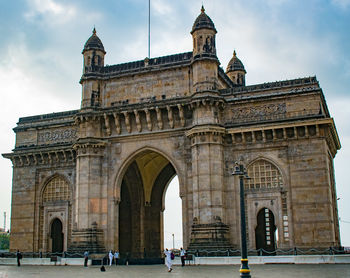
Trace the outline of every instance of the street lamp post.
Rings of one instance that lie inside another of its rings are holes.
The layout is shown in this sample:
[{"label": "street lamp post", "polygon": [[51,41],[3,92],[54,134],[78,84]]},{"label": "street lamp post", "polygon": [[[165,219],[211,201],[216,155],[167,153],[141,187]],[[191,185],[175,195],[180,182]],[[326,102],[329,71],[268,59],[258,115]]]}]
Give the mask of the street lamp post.
[{"label": "street lamp post", "polygon": [[231,174],[234,175],[239,176],[240,186],[240,205],[241,227],[241,260],[240,277],[244,277],[251,278],[250,271],[248,264],[246,231],[245,210],[244,186],[244,178],[248,178],[246,170],[243,166],[242,164],[238,164],[238,162],[235,163],[234,172]]},{"label": "street lamp post", "polygon": [[175,243],[174,238],[174,234],[172,234],[173,240],[173,251],[175,248],[175,244],[174,241]]}]

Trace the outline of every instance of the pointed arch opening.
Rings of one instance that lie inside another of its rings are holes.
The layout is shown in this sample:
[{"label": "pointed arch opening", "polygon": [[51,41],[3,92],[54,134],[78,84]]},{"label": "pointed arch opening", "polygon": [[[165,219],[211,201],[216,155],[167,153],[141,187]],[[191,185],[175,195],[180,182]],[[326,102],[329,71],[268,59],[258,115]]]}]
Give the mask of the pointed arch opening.
[{"label": "pointed arch opening", "polygon": [[[172,163],[163,155],[153,150],[145,150],[135,155],[129,162],[122,177],[119,196],[118,242],[117,244],[121,257],[131,262],[134,260],[145,260],[149,261],[161,259],[164,246],[164,223],[163,214],[165,206],[165,193],[171,181],[176,175],[176,171]],[[178,214],[182,215],[181,210]]]},{"label": "pointed arch opening", "polygon": [[58,174],[56,174],[49,178],[42,188],[40,198],[41,205],[39,211],[39,223],[40,232],[38,242],[38,249],[45,252],[61,253],[66,250],[69,243],[68,235],[72,228],[71,223],[72,208],[71,204],[72,196],[72,190],[70,185],[65,177]]},{"label": "pointed arch opening", "polygon": [[267,208],[262,208],[259,212],[257,216],[257,225],[255,229],[256,248],[260,254],[265,255],[275,255],[276,245],[276,231],[275,218],[273,212]]},{"label": "pointed arch opening", "polygon": [[51,252],[54,253],[62,253],[63,251],[64,242],[63,227],[62,222],[57,218],[56,218],[52,221],[51,225],[51,229],[50,236],[52,248]]}]

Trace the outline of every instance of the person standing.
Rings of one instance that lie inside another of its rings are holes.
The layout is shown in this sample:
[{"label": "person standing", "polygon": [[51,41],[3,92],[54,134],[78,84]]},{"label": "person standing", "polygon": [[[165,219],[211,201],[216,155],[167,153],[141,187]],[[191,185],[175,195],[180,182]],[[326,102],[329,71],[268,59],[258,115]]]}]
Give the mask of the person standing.
[{"label": "person standing", "polygon": [[166,248],[165,252],[164,250],[165,259],[165,263],[168,268],[168,272],[171,272],[172,270],[172,263],[171,254],[173,253]]},{"label": "person standing", "polygon": [[182,266],[183,268],[185,266],[185,262],[186,252],[181,246],[180,250],[180,254]]},{"label": "person standing", "polygon": [[109,265],[111,266],[113,261],[113,257],[114,257],[112,250],[110,250],[109,253]]},{"label": "person standing", "polygon": [[21,258],[22,260],[22,255],[20,251],[18,250],[17,250],[16,254],[17,260],[17,264],[19,268],[21,264],[20,263]]},{"label": "person standing", "polygon": [[115,263],[116,267],[118,264],[119,256],[119,252],[116,250],[114,254]]},{"label": "person standing", "polygon": [[85,267],[89,266],[87,265],[88,263],[88,257],[89,253],[90,252],[86,251],[84,253],[84,267]]}]

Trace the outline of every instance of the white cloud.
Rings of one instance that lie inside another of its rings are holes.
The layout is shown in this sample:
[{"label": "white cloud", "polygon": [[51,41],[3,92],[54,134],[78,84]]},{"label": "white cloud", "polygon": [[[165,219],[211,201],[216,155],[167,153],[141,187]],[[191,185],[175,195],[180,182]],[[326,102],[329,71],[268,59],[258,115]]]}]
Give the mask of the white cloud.
[{"label": "white cloud", "polygon": [[160,0],[155,0],[151,1],[151,9],[155,11],[158,14],[162,15],[171,14],[174,9],[172,7],[169,3],[168,1]]},{"label": "white cloud", "polygon": [[331,3],[336,6],[341,8],[342,9],[348,9],[346,8],[350,7],[350,0],[331,0]]},{"label": "white cloud", "polygon": [[48,22],[53,21],[53,23],[58,24],[66,23],[76,17],[77,9],[72,5],[65,5],[58,3],[53,0],[28,0],[29,10],[24,16],[29,20],[36,20],[38,16],[42,16]]}]

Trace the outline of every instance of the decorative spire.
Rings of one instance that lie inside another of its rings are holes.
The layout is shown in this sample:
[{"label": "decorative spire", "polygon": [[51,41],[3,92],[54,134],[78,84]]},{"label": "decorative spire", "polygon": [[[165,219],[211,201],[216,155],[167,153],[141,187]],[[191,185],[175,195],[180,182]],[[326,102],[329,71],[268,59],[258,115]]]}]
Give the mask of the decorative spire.
[{"label": "decorative spire", "polygon": [[203,4],[202,3],[201,12],[202,13],[206,12],[205,11]]},{"label": "decorative spire", "polygon": [[94,25],[93,32],[92,31],[93,35],[96,35],[96,30]]},{"label": "decorative spire", "polygon": [[236,57],[236,51],[234,49],[233,56]]}]

